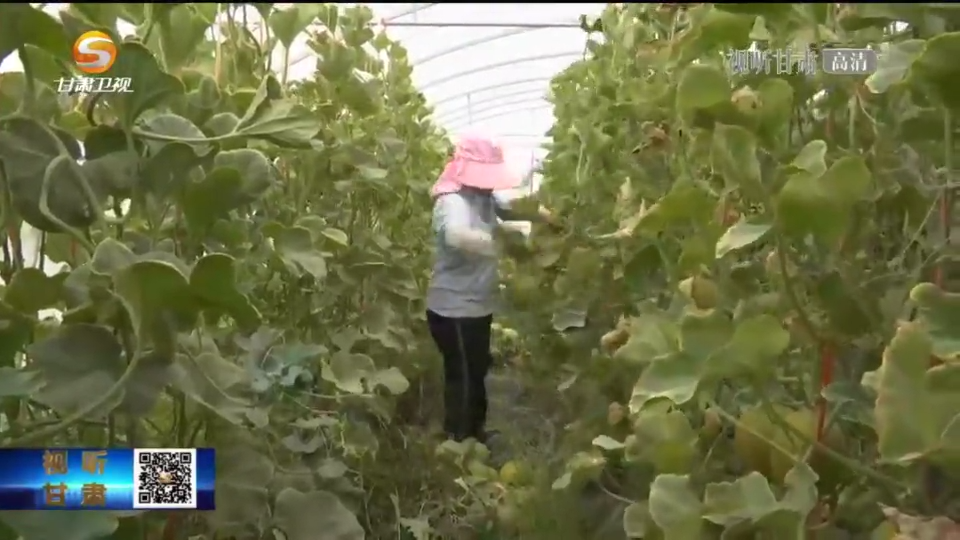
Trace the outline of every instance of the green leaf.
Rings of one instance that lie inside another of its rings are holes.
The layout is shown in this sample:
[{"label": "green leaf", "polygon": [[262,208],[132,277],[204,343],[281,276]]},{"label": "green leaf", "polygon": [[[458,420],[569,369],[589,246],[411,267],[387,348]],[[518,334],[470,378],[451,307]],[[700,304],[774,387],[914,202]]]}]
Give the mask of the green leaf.
[{"label": "green leaf", "polygon": [[128,41],[119,44],[117,58],[110,70],[102,75],[106,77],[123,77],[131,79],[130,92],[105,94],[104,100],[114,108],[121,127],[130,131],[136,122],[146,110],[164,104],[173,97],[184,93],[184,86],[180,80],[162,70],[153,54],[144,46],[138,43]]},{"label": "green leaf", "polygon": [[760,117],[762,125],[771,132],[784,132],[794,111],[794,89],[787,80],[780,78],[768,78],[763,81],[756,90],[761,104]]},{"label": "green leaf", "polygon": [[30,44],[46,51],[55,57],[66,62],[72,62],[71,48],[72,44],[63,28],[58,21],[43,11],[25,3],[8,3],[0,6],[0,61],[4,60],[18,48],[26,44]]},{"label": "green leaf", "polygon": [[921,324],[932,340],[933,354],[939,358],[946,360],[955,360],[960,359],[960,294],[947,292],[930,283],[922,283],[915,286],[910,293],[910,298],[916,306],[917,312],[916,321]]},{"label": "green leaf", "polygon": [[283,261],[294,268],[297,272],[302,271],[307,273],[318,279],[323,279],[327,274],[326,261],[313,244],[313,240],[309,230],[302,227],[292,227],[283,229],[275,239],[275,249]]},{"label": "green leaf", "polygon": [[246,413],[251,409],[250,403],[232,393],[235,388],[243,383],[248,383],[248,377],[242,368],[212,352],[204,352],[193,358],[179,353],[172,368],[172,384],[192,400],[211,410],[224,419],[233,424],[242,425],[247,417]]},{"label": "green leaf", "polygon": [[771,40],[771,34],[767,28],[763,16],[757,16],[754,22],[753,28],[751,30],[749,36],[751,40],[760,41],[767,41]]},{"label": "green leaf", "polygon": [[752,224],[745,221],[741,221],[726,230],[716,244],[715,252],[717,260],[732,252],[754,244],[766,235],[772,227],[768,224]]},{"label": "green leaf", "polygon": [[732,337],[719,353],[712,356],[708,370],[718,376],[732,376],[745,374],[756,375],[774,370],[777,366],[776,360],[786,349],[790,342],[790,334],[783,327],[779,320],[771,315],[761,314],[739,321]]},{"label": "green leaf", "polygon": [[921,55],[915,60],[910,73],[910,79],[929,92],[935,102],[947,108],[954,109],[960,108],[960,100],[953,91],[954,86],[960,79],[960,72],[957,68],[954,60],[960,52],[960,32],[942,32],[928,39]]},{"label": "green leaf", "polygon": [[672,474],[661,474],[655,478],[650,487],[649,498],[649,510],[652,520],[662,530],[665,540],[691,540],[701,538],[703,531],[703,523],[701,519],[702,505],[691,485],[689,477]]},{"label": "green leaf", "polygon": [[191,229],[201,235],[208,229],[219,219],[227,216],[230,211],[239,207],[243,199],[243,178],[240,172],[236,168],[218,167],[209,172],[202,180],[190,182],[187,186],[182,197],[183,213]]},{"label": "green leaf", "polygon": [[268,22],[270,28],[287,50],[292,46],[294,39],[304,31],[315,19],[319,13],[318,5],[310,4],[301,4],[287,9],[274,11],[269,15]]},{"label": "green leaf", "polygon": [[634,413],[639,412],[649,402],[656,399],[666,399],[677,404],[688,403],[695,395],[700,382],[702,360],[685,353],[679,352],[651,363],[644,371],[633,388],[629,404],[630,411]]},{"label": "green leaf", "polygon": [[643,538],[646,536],[648,529],[652,523],[647,501],[631,503],[624,511],[623,520],[623,528],[628,538]]},{"label": "green leaf", "polygon": [[321,373],[323,379],[336,385],[339,390],[353,394],[363,394],[365,390],[364,381],[377,371],[374,361],[368,355],[339,351],[332,356],[329,363],[323,366]]},{"label": "green leaf", "polygon": [[[35,89],[32,116],[38,120],[54,122],[62,121],[63,115],[61,111],[58,96],[51,86],[43,81],[56,81],[60,76],[59,66],[37,66],[51,72],[49,76],[39,74],[35,74],[34,85]],[[0,74],[0,114],[6,116],[17,112],[23,101],[28,97],[26,79],[22,72],[8,72]],[[36,60],[38,64],[45,60],[52,62],[52,58],[44,52],[27,45],[26,53],[30,62]]]},{"label": "green leaf", "polygon": [[370,376],[368,384],[371,390],[378,386],[382,386],[388,390],[392,395],[398,395],[404,393],[409,389],[410,383],[398,368],[391,367],[387,369],[378,371]]},{"label": "green leaf", "polygon": [[90,270],[94,273],[106,276],[111,276],[133,264],[137,261],[137,256],[124,244],[112,238],[106,238],[97,245],[90,263]]},{"label": "green leaf", "polygon": [[26,314],[35,315],[41,310],[55,307],[62,297],[63,283],[68,274],[62,273],[55,276],[48,276],[41,270],[34,268],[24,268],[16,273],[5,290],[3,300],[12,307]]},{"label": "green leaf", "polygon": [[247,204],[252,203],[258,199],[270,188],[277,184],[277,178],[276,169],[261,151],[244,148],[219,152],[214,159],[214,167],[232,168],[238,171],[242,180],[238,204]]},{"label": "green leaf", "polygon": [[811,141],[804,146],[797,155],[791,164],[793,167],[818,177],[827,171],[825,159],[827,148],[827,143],[820,139]]},{"label": "green leaf", "polygon": [[[40,209],[40,200],[45,178],[48,178],[48,206],[51,214],[69,226],[81,228],[94,223],[95,217],[80,187],[82,182],[91,183],[73,157],[79,154],[78,142],[67,135],[52,131],[49,127],[29,118],[17,116],[0,119],[0,161],[4,165],[6,177],[15,208],[27,223],[45,232],[62,232],[60,225],[47,217]],[[51,166],[55,159],[57,164]]]},{"label": "green leaf", "polygon": [[834,247],[849,226],[852,206],[870,195],[873,187],[873,178],[863,159],[858,156],[847,156],[836,161],[820,176],[804,172],[791,175],[777,196],[777,218],[787,234],[800,235],[811,234],[823,244]]},{"label": "green leaf", "polygon": [[37,371],[26,371],[9,367],[0,367],[0,397],[27,397],[40,390],[45,384]]},{"label": "green leaf", "polygon": [[698,433],[694,430],[686,416],[678,410],[666,410],[666,405],[661,403],[639,412],[633,418],[635,427],[632,441],[630,443],[627,456],[630,461],[641,460],[651,463],[657,472],[663,474],[688,472],[698,454]]},{"label": "green leaf", "polygon": [[677,87],[676,103],[679,110],[705,109],[729,101],[731,94],[730,82],[722,71],[712,66],[701,64],[688,65],[681,75]]},{"label": "green leaf", "polygon": [[626,343],[613,354],[615,359],[632,363],[644,363],[656,360],[658,357],[678,351],[678,333],[675,323],[664,316],[649,314],[642,314],[630,321],[628,327],[629,337]]},{"label": "green leaf", "polygon": [[711,151],[711,161],[716,170],[722,175],[730,186],[739,188],[749,197],[759,200],[763,200],[763,189],[761,185],[761,174],[760,165],[757,155],[757,143],[755,137],[743,127],[719,124],[715,128],[713,135]]},{"label": "green leaf", "polygon": [[247,297],[237,289],[237,278],[234,258],[225,254],[211,254],[203,257],[198,261],[191,272],[189,279],[189,284],[191,291],[205,309],[222,310],[232,316],[237,322],[243,332],[253,332],[260,324],[261,320],[260,313]]},{"label": "green leaf", "polygon": [[355,516],[339,499],[335,494],[325,491],[300,492],[292,488],[286,488],[278,494],[274,506],[274,524],[283,531],[287,540],[317,540],[321,537],[325,540],[364,540],[365,532]]},{"label": "green leaf", "polygon": [[210,27],[210,22],[202,15],[196,12],[193,4],[185,3],[173,5],[159,16],[156,16],[165,68],[175,73],[182,68],[188,65],[204,41],[207,31]]},{"label": "green leaf", "polygon": [[222,534],[241,537],[252,522],[267,521],[270,514],[270,495],[268,488],[277,476],[274,464],[261,440],[247,429],[226,425],[221,421],[208,430],[205,442],[216,450],[216,511],[203,513],[208,526]]},{"label": "green leaf", "polygon": [[329,227],[321,230],[321,234],[328,239],[337,244],[345,247],[349,246],[349,237],[345,232],[339,229]]},{"label": "green leaf", "polygon": [[388,172],[384,169],[374,167],[362,166],[363,165],[357,167],[360,174],[361,178],[367,181],[381,181],[387,178]]},{"label": "green leaf", "polygon": [[[35,395],[36,400],[49,406],[63,414],[73,413],[89,405],[91,399],[105,395],[114,385],[126,368],[122,355],[122,347],[109,329],[102,326],[79,324],[61,326],[45,338],[35,342],[27,348],[27,354],[33,361],[33,366],[40,372],[45,384],[42,390]],[[101,418],[120,403],[124,395],[118,394],[100,409],[90,413],[92,418]]]},{"label": "green leaf", "polygon": [[0,515],[0,519],[14,530],[20,536],[19,540],[47,540],[54,538],[65,540],[100,540],[111,536],[116,530],[118,526],[118,513],[103,511],[71,512],[27,511],[2,511]]},{"label": "green leaf", "polygon": [[778,502],[766,478],[761,473],[753,472],[732,482],[723,482],[711,483],[706,486],[703,502],[704,506],[704,519],[725,527],[731,526],[745,521],[753,524],[763,517],[778,509]]},{"label": "green leaf", "polygon": [[895,43],[886,44],[886,49],[878,57],[877,71],[872,74],[866,79],[865,84],[870,91],[877,94],[886,92],[893,86],[902,82],[906,77],[912,64],[923,51],[926,41],[918,39],[913,39]]},{"label": "green leaf", "polygon": [[945,364],[930,368],[930,361],[933,349],[930,337],[917,324],[905,324],[900,327],[884,352],[882,364],[876,376],[875,426],[878,438],[878,449],[883,461],[906,463],[935,452],[939,454],[948,451],[954,456],[960,448],[960,437],[957,429],[949,429],[960,412],[960,395],[955,386],[960,367],[954,364]]},{"label": "green leaf", "polygon": [[[152,338],[155,342],[166,337],[169,332],[190,328],[196,321],[197,311],[191,295],[187,278],[182,270],[170,262],[162,260],[145,258],[119,271],[113,276],[114,290],[129,315],[137,339],[146,341]],[[160,347],[164,344],[154,343]]]},{"label": "green leaf", "polygon": [[766,478],[761,473],[753,472],[732,482],[720,482],[707,484],[704,494],[704,519],[724,527],[727,531],[750,532],[761,536],[764,532],[787,538],[802,537],[807,531],[807,517],[818,501],[816,486],[817,476],[807,464],[801,462],[787,473],[784,482],[787,489],[779,501]]},{"label": "green leaf", "polygon": [[310,148],[310,141],[320,129],[320,121],[308,110],[292,101],[283,100],[280,84],[274,76],[267,76],[257,91],[250,105],[233,131],[233,136],[265,139],[281,147]]},{"label": "green leaf", "polygon": [[825,196],[838,203],[844,208],[848,208],[855,203],[864,199],[869,195],[873,184],[872,175],[863,158],[859,156],[848,156],[835,161],[819,179],[818,183],[822,188]]},{"label": "green leaf", "polygon": [[601,435],[593,438],[592,444],[604,450],[610,451],[623,449],[626,446],[621,442],[607,435]]}]

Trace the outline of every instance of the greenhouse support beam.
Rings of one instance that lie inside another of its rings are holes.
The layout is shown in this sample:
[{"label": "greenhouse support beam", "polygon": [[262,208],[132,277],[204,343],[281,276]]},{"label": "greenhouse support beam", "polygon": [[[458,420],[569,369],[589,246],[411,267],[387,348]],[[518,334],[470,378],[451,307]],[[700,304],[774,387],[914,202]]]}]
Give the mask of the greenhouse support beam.
[{"label": "greenhouse support beam", "polygon": [[[500,94],[495,96],[488,96],[482,99],[475,99],[472,94],[468,94],[467,112],[476,111],[476,106],[501,100],[508,98],[515,98],[520,96],[535,97],[530,94],[537,93],[541,99],[545,99],[543,89],[539,88],[529,88],[504,94]],[[442,113],[434,111],[433,115],[436,120],[441,121],[445,118],[458,115],[463,110],[458,108],[453,110]]]},{"label": "greenhouse support beam", "polygon": [[539,30],[538,28],[521,28],[519,29],[514,29],[499,33],[492,36],[485,36],[441,50],[422,58],[413,60],[412,65],[421,65],[428,62],[436,60],[456,52],[502,39]]},{"label": "greenhouse support beam", "polygon": [[512,100],[498,103],[494,103],[485,107],[473,108],[468,112],[435,119],[439,123],[460,121],[466,119],[471,115],[476,116],[499,108],[513,105],[544,102],[548,105],[553,106],[541,96],[525,96]]},{"label": "greenhouse support beam", "polygon": [[474,123],[482,122],[495,119],[512,114],[518,114],[524,112],[532,112],[544,108],[542,105],[538,107],[524,108],[523,107],[494,113],[495,114],[485,115],[474,119],[472,123],[468,124],[462,124],[454,126],[450,126],[446,128],[448,131],[455,132],[459,130],[471,127]]},{"label": "greenhouse support beam", "polygon": [[565,52],[548,54],[519,58],[487,65],[481,66],[455,73],[451,75],[422,84],[417,86],[421,92],[427,88],[454,81],[461,78],[468,76],[518,64],[544,60],[556,59],[570,57],[583,56],[583,50]]},{"label": "greenhouse support beam", "polygon": [[558,28],[580,28],[580,24],[575,22],[565,23],[560,22],[550,23],[538,23],[484,22],[388,22],[388,26],[393,27],[435,27],[439,28],[446,27],[451,28],[455,27],[470,28],[522,28],[535,29]]},{"label": "greenhouse support beam", "polygon": [[553,76],[541,76],[505,82],[500,84],[490,85],[473,89],[449,96],[433,102],[432,106],[436,107],[445,103],[469,96],[476,96],[478,93],[530,83],[538,83],[552,80]]},{"label": "greenhouse support beam", "polygon": [[397,14],[381,19],[381,23],[385,26],[395,26],[402,25],[402,23],[394,22],[398,19],[410,15],[415,15],[427,9],[437,5],[440,3],[426,3],[424,4],[414,3],[411,8]]},{"label": "greenhouse support beam", "polygon": [[[533,111],[541,109],[551,109],[545,104],[530,100],[522,100],[505,104],[500,107],[494,107],[485,109],[473,115],[472,119],[462,118],[448,120],[443,126],[449,129],[460,129],[474,126],[480,122],[491,118],[490,113],[496,114],[495,118],[500,118],[499,112],[504,112],[500,110],[509,107],[507,110],[513,114],[518,115],[526,111]],[[525,125],[529,122],[525,121],[520,123]]]},{"label": "greenhouse support beam", "polygon": [[454,119],[448,119],[443,125],[447,125],[454,126],[459,128],[473,125],[488,118],[488,113],[495,112],[505,107],[511,107],[509,110],[516,114],[518,114],[526,110],[536,110],[540,108],[551,108],[546,104],[527,99],[529,100],[521,100],[504,104],[498,107],[492,107],[483,109],[473,114],[471,118],[467,118],[466,116]]}]

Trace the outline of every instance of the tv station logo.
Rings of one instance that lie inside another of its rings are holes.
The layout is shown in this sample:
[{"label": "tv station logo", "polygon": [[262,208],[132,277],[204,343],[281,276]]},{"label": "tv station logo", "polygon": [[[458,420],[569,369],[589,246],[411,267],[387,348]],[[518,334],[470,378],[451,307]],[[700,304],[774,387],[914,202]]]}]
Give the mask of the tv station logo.
[{"label": "tv station logo", "polygon": [[90,76],[71,77],[58,79],[58,92],[62,94],[119,93],[127,93],[131,92],[132,81],[130,77],[114,77],[104,76],[113,66],[117,60],[119,49],[111,36],[102,31],[89,31],[82,34],[74,43],[72,52],[74,62],[78,70]]}]

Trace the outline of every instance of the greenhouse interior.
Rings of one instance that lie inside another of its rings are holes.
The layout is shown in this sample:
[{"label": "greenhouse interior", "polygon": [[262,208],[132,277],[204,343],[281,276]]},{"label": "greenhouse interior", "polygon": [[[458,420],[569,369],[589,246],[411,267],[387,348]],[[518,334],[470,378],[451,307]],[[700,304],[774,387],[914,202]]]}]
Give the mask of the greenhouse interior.
[{"label": "greenhouse interior", "polygon": [[0,5],[0,540],[759,540],[946,540],[960,538],[960,261],[955,244],[960,122],[960,12],[954,4],[800,3],[408,3],[88,3]]}]

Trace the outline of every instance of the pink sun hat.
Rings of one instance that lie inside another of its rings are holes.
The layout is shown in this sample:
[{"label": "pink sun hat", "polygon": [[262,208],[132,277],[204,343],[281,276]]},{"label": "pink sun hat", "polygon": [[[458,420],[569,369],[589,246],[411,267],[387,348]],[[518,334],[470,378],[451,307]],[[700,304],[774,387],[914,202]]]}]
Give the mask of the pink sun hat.
[{"label": "pink sun hat", "polygon": [[461,137],[457,144],[452,158],[447,164],[432,190],[433,196],[457,192],[464,186],[479,189],[496,191],[517,188],[522,182],[522,176],[516,172],[506,163],[502,146],[489,138],[475,135]]}]

